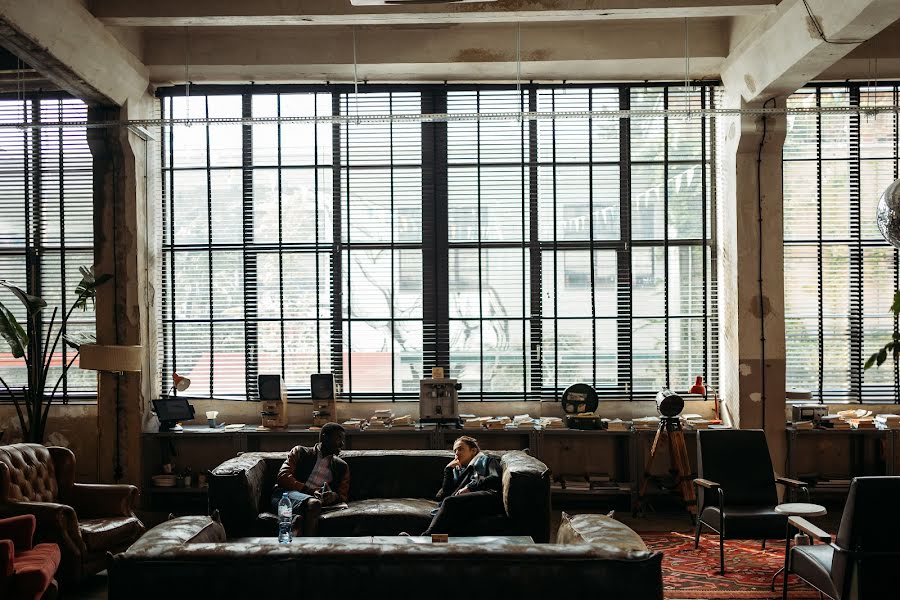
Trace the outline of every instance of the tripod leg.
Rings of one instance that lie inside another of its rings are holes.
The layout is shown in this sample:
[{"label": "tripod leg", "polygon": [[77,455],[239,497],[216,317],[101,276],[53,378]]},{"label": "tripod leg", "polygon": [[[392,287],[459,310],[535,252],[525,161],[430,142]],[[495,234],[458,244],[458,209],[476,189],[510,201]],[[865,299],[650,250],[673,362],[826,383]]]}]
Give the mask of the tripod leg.
[{"label": "tripod leg", "polygon": [[651,446],[650,452],[645,464],[643,475],[643,479],[639,490],[638,499],[638,506],[642,507],[644,498],[649,481],[651,467],[655,458],[663,432],[662,426],[657,431]]},{"label": "tripod leg", "polygon": [[692,484],[689,478],[691,470],[683,432],[679,429],[669,433],[670,451],[672,458],[673,469],[677,472],[679,486],[682,497],[689,512],[692,518],[692,522],[697,513],[696,498]]}]

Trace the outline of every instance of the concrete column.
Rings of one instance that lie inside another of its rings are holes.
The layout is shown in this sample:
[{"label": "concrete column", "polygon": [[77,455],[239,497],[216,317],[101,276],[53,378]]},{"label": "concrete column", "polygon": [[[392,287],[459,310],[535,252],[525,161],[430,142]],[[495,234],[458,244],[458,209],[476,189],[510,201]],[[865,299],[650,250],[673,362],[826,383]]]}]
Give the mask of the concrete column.
[{"label": "concrete column", "polygon": [[[147,143],[124,127],[88,129],[88,139],[93,157],[94,177],[94,259],[96,272],[113,274],[113,279],[98,289],[96,311],[98,344],[141,345],[145,348],[144,373],[152,372],[149,362],[148,343],[148,260],[147,241],[149,232],[146,197]],[[142,422],[147,408],[151,377],[145,377],[140,373],[116,373],[100,372],[98,388],[98,474],[101,482],[124,482],[139,484],[141,480]],[[129,100],[124,107],[90,108],[89,121],[111,121],[144,116],[151,105],[149,96],[136,101]]]},{"label": "concrete column", "polygon": [[[783,475],[786,455],[785,417],[785,339],[784,316],[782,152],[786,131],[786,117],[781,115],[762,118],[751,114],[720,119],[719,133],[722,158],[718,202],[719,295],[721,387],[723,419],[735,428],[765,428],[775,471]],[[749,108],[736,93],[724,97],[724,106],[730,108]],[[784,97],[773,100],[779,108],[784,106]]]}]

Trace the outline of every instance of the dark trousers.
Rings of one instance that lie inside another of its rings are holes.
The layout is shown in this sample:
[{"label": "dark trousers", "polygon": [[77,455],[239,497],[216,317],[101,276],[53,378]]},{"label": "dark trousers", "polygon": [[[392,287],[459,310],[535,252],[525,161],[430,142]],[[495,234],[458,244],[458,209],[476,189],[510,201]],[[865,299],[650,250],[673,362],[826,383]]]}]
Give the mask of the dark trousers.
[{"label": "dark trousers", "polygon": [[447,497],[442,502],[429,527],[422,535],[428,535],[435,533],[447,534],[453,536],[465,533],[468,524],[481,518],[500,514],[504,512],[502,500],[498,492],[488,491],[477,491],[465,494]]}]

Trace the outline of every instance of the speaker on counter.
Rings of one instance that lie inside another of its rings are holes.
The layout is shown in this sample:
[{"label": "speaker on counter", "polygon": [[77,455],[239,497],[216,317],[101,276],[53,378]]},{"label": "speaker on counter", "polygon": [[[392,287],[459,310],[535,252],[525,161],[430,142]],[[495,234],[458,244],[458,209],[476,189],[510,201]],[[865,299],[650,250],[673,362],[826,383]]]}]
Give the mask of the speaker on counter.
[{"label": "speaker on counter", "polygon": [[280,400],[282,395],[282,391],[284,387],[284,383],[280,374],[258,374],[258,390],[260,400]]},{"label": "speaker on counter", "polygon": [[311,396],[313,400],[320,399],[328,399],[335,398],[335,383],[333,374],[329,373],[327,374],[311,374]]}]

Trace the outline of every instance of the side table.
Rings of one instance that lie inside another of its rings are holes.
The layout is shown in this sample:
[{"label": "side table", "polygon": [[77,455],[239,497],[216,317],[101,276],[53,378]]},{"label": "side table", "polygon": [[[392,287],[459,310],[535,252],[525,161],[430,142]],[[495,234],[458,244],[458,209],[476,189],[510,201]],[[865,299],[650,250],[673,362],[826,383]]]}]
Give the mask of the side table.
[{"label": "side table", "polygon": [[[806,518],[819,517],[824,516],[828,513],[825,507],[817,504],[807,503],[784,503],[775,507],[775,512],[787,516],[800,516]],[[785,553],[784,565],[773,575],[771,585],[771,590],[775,591],[775,582],[779,574],[783,574],[783,589],[784,597],[787,597],[788,572],[791,537],[790,534],[790,524],[786,524]]]}]

